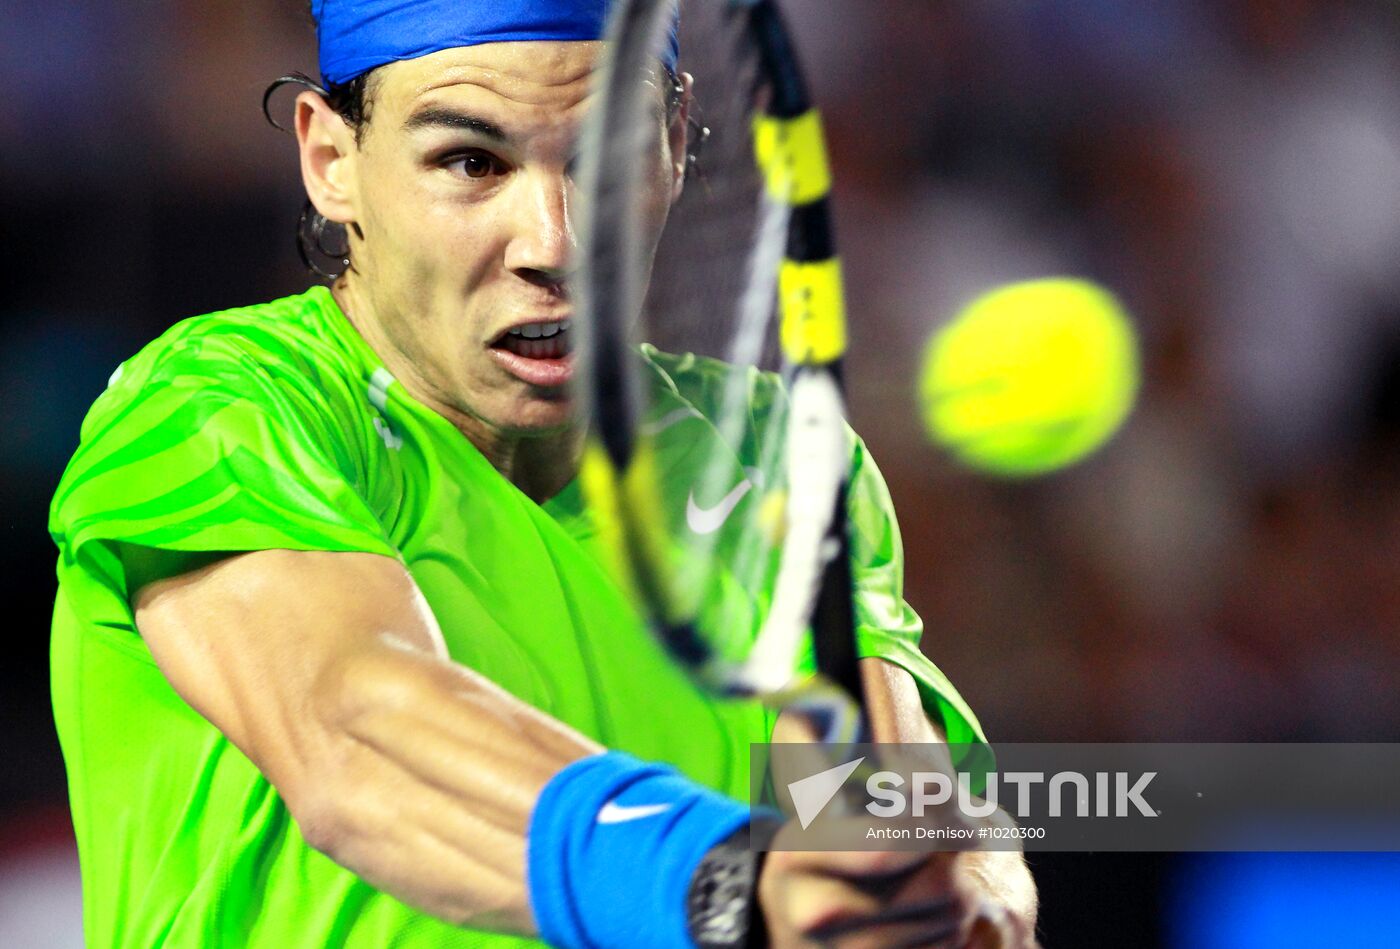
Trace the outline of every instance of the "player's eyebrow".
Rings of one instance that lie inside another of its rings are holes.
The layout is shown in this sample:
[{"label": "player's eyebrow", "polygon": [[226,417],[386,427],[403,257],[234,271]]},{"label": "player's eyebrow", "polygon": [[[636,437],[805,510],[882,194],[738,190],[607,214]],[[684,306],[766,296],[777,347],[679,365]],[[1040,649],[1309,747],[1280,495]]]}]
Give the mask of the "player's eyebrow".
[{"label": "player's eyebrow", "polygon": [[499,126],[471,114],[442,106],[427,106],[412,113],[404,122],[402,128],[406,133],[428,128],[446,128],[473,132],[489,139],[504,143],[508,137]]}]

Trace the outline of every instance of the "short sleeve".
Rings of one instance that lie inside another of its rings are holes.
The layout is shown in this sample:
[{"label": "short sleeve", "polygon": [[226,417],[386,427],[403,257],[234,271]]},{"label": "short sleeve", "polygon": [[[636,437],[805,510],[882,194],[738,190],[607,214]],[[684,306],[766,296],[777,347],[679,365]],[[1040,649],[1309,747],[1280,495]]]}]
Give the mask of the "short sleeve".
[{"label": "short sleeve", "polygon": [[917,683],[925,709],[938,715],[950,745],[984,744],[986,740],[976,716],[946,676],[924,654],[919,646],[923,631],[922,621],[903,598],[904,572],[903,547],[889,492],[882,476],[861,440],[855,439],[848,504],[851,527],[853,574],[856,590],[857,649],[862,657],[880,657],[909,671]]},{"label": "short sleeve", "polygon": [[[350,432],[337,425],[313,379],[285,366],[269,367],[228,337],[194,337],[143,353],[125,364],[84,422],[81,443],[59,486],[51,509],[50,529],[66,561],[76,562],[90,545],[103,544],[129,572],[164,563],[163,573],[179,572],[180,556],[271,549],[362,551],[396,555],[357,482]],[[131,576],[112,577],[128,595],[136,589]]]},{"label": "short sleeve", "polygon": [[[889,492],[882,476],[859,437],[848,429],[852,452],[848,508],[850,522],[858,653],[863,657],[881,657],[909,671],[917,683],[924,710],[940,719],[949,744],[957,746],[985,745],[985,738],[975,715],[946,676],[920,651],[923,623],[904,599],[904,560],[902,543]],[[643,346],[643,354],[659,374],[654,383],[677,394],[706,419],[720,418],[734,371],[744,372],[749,423],[744,429],[744,442],[734,446],[744,466],[770,470],[780,455],[768,455],[763,448],[782,436],[788,405],[787,394],[778,375],[731,367],[714,360],[690,355],[674,356]],[[799,671],[813,671],[816,659],[810,643],[798,663]],[[766,608],[770,590],[759,594],[758,608]]]}]

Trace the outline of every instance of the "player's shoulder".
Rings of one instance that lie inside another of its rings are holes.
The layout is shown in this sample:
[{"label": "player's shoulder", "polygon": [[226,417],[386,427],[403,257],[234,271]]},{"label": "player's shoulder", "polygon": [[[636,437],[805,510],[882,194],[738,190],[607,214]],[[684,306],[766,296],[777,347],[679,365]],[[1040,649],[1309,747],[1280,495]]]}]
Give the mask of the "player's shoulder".
[{"label": "player's shoulder", "polygon": [[113,384],[123,380],[139,384],[152,380],[191,374],[208,374],[213,382],[229,374],[252,373],[294,377],[304,375],[315,377],[346,370],[353,360],[330,310],[335,305],[325,287],[314,287],[306,292],[263,303],[220,310],[188,318],[173,326],[120,366],[112,379]]},{"label": "player's shoulder", "polygon": [[119,366],[86,417],[82,431],[82,441],[127,417],[133,407],[181,404],[213,406],[235,403],[260,404],[278,411],[341,418],[351,407],[365,372],[364,342],[349,338],[355,334],[325,287],[315,287],[305,292],[264,303],[221,310],[191,317],[174,325]]},{"label": "player's shoulder", "polygon": [[645,343],[640,348],[642,358],[650,370],[652,384],[668,389],[711,420],[718,418],[735,391],[743,393],[745,410],[755,419],[767,416],[786,405],[786,394],[780,374],[748,366],[739,366],[714,358],[693,353],[668,353]]}]

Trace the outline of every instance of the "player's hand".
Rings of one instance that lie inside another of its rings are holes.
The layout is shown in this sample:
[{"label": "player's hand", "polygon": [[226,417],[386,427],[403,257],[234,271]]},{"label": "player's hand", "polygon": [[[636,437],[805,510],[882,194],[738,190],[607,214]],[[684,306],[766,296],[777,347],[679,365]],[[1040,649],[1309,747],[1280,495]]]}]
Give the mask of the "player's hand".
[{"label": "player's hand", "polygon": [[831,946],[843,949],[926,946],[966,949],[1021,949],[1035,945],[1024,924],[987,898],[982,878],[973,870],[971,854],[952,852],[803,852],[775,850],[769,854],[759,881],[759,899],[773,948]]}]

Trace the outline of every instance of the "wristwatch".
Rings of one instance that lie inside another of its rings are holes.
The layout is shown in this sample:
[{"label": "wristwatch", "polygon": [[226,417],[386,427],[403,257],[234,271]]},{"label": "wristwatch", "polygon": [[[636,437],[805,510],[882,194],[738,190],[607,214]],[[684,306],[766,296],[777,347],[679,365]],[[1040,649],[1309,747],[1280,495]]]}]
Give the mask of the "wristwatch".
[{"label": "wristwatch", "polygon": [[710,849],[702,859],[693,874],[687,897],[687,915],[690,933],[699,949],[758,949],[768,944],[763,915],[757,899],[757,885],[767,847],[781,823],[779,819],[761,816]]}]

